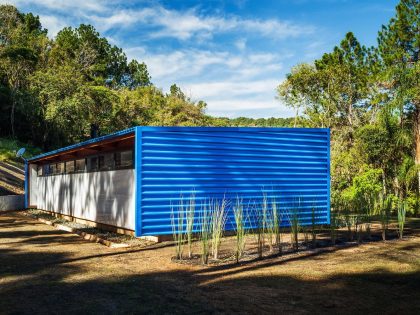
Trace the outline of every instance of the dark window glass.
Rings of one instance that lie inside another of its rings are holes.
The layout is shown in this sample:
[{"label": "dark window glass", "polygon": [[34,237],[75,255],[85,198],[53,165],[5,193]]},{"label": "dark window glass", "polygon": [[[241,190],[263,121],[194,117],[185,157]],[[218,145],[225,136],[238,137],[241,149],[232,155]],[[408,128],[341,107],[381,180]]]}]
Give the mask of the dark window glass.
[{"label": "dark window glass", "polygon": [[109,154],[100,155],[98,159],[99,163],[99,170],[110,170],[114,169],[114,154],[112,153],[107,153]]},{"label": "dark window glass", "polygon": [[50,174],[52,175],[56,175],[57,173],[57,164],[53,163],[55,164],[50,164]]},{"label": "dark window glass", "polygon": [[128,168],[132,168],[133,166],[133,154],[132,150],[128,150],[130,151],[124,151],[115,153],[115,166],[117,169]]},{"label": "dark window glass", "polygon": [[85,159],[79,159],[75,161],[75,172],[84,172],[85,170],[86,163]]},{"label": "dark window glass", "polygon": [[43,166],[44,170],[44,175],[51,175],[52,173],[52,166],[51,164],[47,164]]},{"label": "dark window glass", "polygon": [[60,162],[62,163],[57,163],[56,166],[56,170],[57,174],[63,174],[64,172],[64,162]]},{"label": "dark window glass", "polygon": [[65,163],[65,172],[68,173],[73,173],[75,170],[75,161],[68,161],[66,162]]},{"label": "dark window glass", "polygon": [[96,156],[88,158],[88,171],[97,171],[98,169],[98,158],[99,157]]}]

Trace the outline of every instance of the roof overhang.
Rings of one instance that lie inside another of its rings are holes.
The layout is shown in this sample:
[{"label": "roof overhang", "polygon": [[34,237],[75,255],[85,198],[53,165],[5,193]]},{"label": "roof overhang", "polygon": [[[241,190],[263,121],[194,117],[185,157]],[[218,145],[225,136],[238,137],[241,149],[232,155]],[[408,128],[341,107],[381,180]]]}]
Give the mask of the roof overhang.
[{"label": "roof overhang", "polygon": [[57,162],[85,157],[85,156],[97,154],[102,152],[122,150],[134,147],[135,128],[131,128],[104,136],[88,140],[80,143],[65,147],[36,156],[27,160],[30,163],[46,163]]}]

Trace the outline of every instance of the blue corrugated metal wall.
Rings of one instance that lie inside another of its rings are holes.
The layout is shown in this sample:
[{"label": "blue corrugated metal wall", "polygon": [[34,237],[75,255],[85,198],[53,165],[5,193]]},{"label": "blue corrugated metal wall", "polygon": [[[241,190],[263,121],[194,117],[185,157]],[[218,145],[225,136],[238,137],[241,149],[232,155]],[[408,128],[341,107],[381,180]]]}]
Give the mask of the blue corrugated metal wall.
[{"label": "blue corrugated metal wall", "polygon": [[[270,202],[275,199],[278,208],[283,214],[282,225],[289,226],[290,210],[298,208],[300,223],[304,225],[312,223],[313,207],[316,212],[316,224],[329,224],[330,200],[330,173],[329,129],[289,128],[220,128],[198,127],[136,127],[136,178],[137,192],[136,201],[136,235],[163,235],[172,233],[171,220],[171,203],[176,212],[181,193],[186,204],[191,193],[195,193],[197,219],[202,204],[225,198],[231,203],[228,208],[227,229],[232,228],[233,216],[231,206],[235,204],[237,197],[241,198],[245,207],[260,211],[264,193]],[[200,228],[197,221],[196,230]]]}]

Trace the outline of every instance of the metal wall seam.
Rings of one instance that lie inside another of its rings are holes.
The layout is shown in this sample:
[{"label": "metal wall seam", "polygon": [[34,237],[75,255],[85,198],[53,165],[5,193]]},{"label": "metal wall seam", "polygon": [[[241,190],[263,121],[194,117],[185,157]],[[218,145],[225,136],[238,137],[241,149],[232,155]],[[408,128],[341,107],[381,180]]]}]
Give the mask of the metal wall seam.
[{"label": "metal wall seam", "polygon": [[138,237],[142,235],[142,131],[141,127],[135,127],[135,136],[134,159],[135,163],[134,168],[135,168],[134,175],[134,181],[135,205],[134,209],[135,213],[135,236]]},{"label": "metal wall seam", "polygon": [[328,171],[327,175],[328,177],[327,181],[328,187],[328,203],[327,208],[328,206],[328,211],[327,224],[330,225],[331,221],[331,151],[331,144],[330,142],[331,132],[329,128],[327,132],[328,136],[327,145],[328,146],[327,151],[327,161],[328,161],[327,165]]},{"label": "metal wall seam", "polygon": [[25,199],[24,205],[25,203],[25,209],[27,209],[29,205],[29,169],[28,162],[26,159],[24,164],[25,178],[24,188],[25,192],[25,196],[24,201]]}]

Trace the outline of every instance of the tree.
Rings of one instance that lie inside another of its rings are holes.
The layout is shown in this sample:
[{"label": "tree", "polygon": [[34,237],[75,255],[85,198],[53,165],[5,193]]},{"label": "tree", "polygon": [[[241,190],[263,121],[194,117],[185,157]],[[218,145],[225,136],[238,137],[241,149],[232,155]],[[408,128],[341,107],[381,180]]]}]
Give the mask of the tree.
[{"label": "tree", "polygon": [[[416,166],[420,167],[420,65],[419,61],[420,55],[420,33],[419,29],[420,21],[420,0],[401,0],[396,9],[396,16],[392,18],[387,26],[383,26],[378,36],[379,52],[384,68],[383,76],[384,80],[383,85],[392,101],[393,106],[401,108],[401,113],[405,110],[409,112],[413,122],[413,137],[415,145],[414,157]],[[420,169],[418,172],[418,189],[420,193]]]},{"label": "tree", "polygon": [[0,8],[0,71],[3,75],[3,79],[10,90],[11,99],[10,116],[10,126],[12,137],[16,137],[15,130],[15,118],[16,108],[19,102],[19,98],[27,86],[28,81],[27,78],[35,69],[39,58],[39,51],[45,46],[46,40],[46,31],[42,29],[39,17],[32,14],[21,14],[15,7],[3,4]]},{"label": "tree", "polygon": [[312,121],[315,126],[326,127],[348,126],[353,127],[361,122],[364,113],[367,109],[366,99],[368,98],[371,69],[369,65],[369,59],[368,50],[360,44],[351,32],[346,34],[340,45],[335,47],[333,52],[324,54],[320,59],[315,61],[314,65],[302,64],[294,67],[286,79],[278,88],[278,98],[297,111],[303,108],[306,116]]}]

